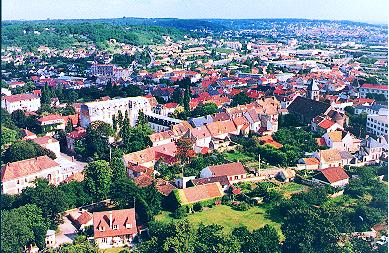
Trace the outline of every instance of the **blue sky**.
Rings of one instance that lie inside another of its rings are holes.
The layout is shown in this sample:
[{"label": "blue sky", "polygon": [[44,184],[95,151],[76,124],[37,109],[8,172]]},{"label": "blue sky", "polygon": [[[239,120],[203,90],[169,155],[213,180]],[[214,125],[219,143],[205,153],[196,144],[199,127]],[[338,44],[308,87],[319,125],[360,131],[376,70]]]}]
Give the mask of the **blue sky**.
[{"label": "blue sky", "polygon": [[159,18],[164,17],[187,18],[296,18],[322,19],[362,21],[372,23],[382,23],[387,24],[388,20],[388,0],[2,0],[2,20],[27,19],[25,20],[44,19],[98,18],[133,17],[154,17]]}]

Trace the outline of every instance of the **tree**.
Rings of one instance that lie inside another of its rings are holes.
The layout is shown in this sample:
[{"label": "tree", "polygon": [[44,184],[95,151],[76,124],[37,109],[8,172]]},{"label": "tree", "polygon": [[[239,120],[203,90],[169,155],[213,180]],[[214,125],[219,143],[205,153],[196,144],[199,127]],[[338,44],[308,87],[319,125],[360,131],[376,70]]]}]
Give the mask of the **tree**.
[{"label": "tree", "polygon": [[322,209],[309,208],[295,209],[290,209],[282,226],[282,231],[285,237],[284,247],[286,252],[294,252],[298,253],[313,252],[323,253],[332,252],[339,252],[338,240],[340,234],[336,222],[338,220]]},{"label": "tree", "polygon": [[18,133],[16,131],[3,126],[1,126],[1,144],[2,146],[6,144],[10,144],[16,141],[17,137],[18,137]]},{"label": "tree", "polygon": [[171,102],[174,102],[178,104],[183,105],[183,94],[181,88],[177,87],[178,88],[175,88],[172,94],[171,98]]},{"label": "tree", "polygon": [[171,227],[173,235],[168,237],[163,244],[162,248],[165,252],[180,253],[193,253],[195,248],[196,240],[196,236],[194,228],[189,223],[186,219],[182,221],[178,221]]},{"label": "tree", "polygon": [[112,175],[113,183],[127,178],[127,175],[126,168],[122,159],[123,158],[117,157],[113,157],[110,163],[110,167],[112,168]]},{"label": "tree", "polygon": [[233,96],[231,104],[231,106],[234,106],[248,104],[254,101],[252,98],[248,97],[246,93],[242,91],[234,96]]},{"label": "tree", "polygon": [[64,193],[53,185],[49,184],[48,180],[41,179],[37,179],[34,187],[28,187],[23,190],[18,201],[18,205],[30,204],[34,204],[42,210],[43,217],[47,218],[51,223],[51,228],[55,229],[57,225],[61,223],[61,213],[68,208],[67,199]]},{"label": "tree", "polygon": [[276,229],[268,225],[265,225],[263,228],[257,229],[250,233],[246,227],[238,227],[233,230],[232,235],[240,242],[241,246],[240,252],[254,253],[258,252],[271,253],[275,253],[280,252],[280,239]]},{"label": "tree", "polygon": [[192,148],[193,145],[191,140],[192,139],[183,137],[176,141],[177,150],[176,153],[177,158],[181,160],[182,162],[187,163],[191,160],[189,159],[194,156],[194,152]]},{"label": "tree", "polygon": [[18,141],[13,144],[5,151],[4,158],[4,162],[14,162],[23,160],[35,157],[37,156],[36,150],[34,146],[31,142],[23,141]]},{"label": "tree", "polygon": [[65,132],[68,133],[72,132],[73,130],[73,124],[71,119],[68,119],[67,123],[65,127]]},{"label": "tree", "polygon": [[227,236],[223,232],[223,226],[217,225],[216,224],[210,225],[206,225],[200,224],[197,230],[197,238],[195,246],[195,253],[217,253],[221,252],[225,253],[246,252],[244,251],[240,251],[240,245],[236,238]]},{"label": "tree", "polygon": [[191,113],[192,118],[193,117],[196,117],[208,115],[215,114],[218,110],[218,108],[216,104],[214,103],[207,103],[205,104],[201,104],[194,109]]},{"label": "tree", "polygon": [[110,148],[109,143],[109,136],[113,136],[114,132],[112,128],[109,124],[102,121],[93,121],[88,127],[86,131],[86,136],[85,140],[87,155],[92,156],[97,155],[101,159],[109,160],[109,157]]},{"label": "tree", "polygon": [[1,122],[1,126],[9,128],[9,129],[18,130],[18,128],[13,121],[11,116],[5,109],[1,108],[1,116],[0,114]]},{"label": "tree", "polygon": [[19,109],[14,111],[11,114],[11,118],[12,120],[15,124],[17,126],[20,128],[25,128],[26,124],[26,117],[25,112]]},{"label": "tree", "polygon": [[49,86],[48,88],[48,84],[46,83],[42,90],[41,95],[41,99],[40,97],[41,103],[42,104],[50,104],[52,96],[51,98],[51,94],[52,95]]},{"label": "tree", "polygon": [[103,160],[98,160],[88,164],[85,170],[85,183],[87,191],[92,195],[95,201],[102,200],[108,198],[109,191],[110,191],[112,175],[112,169],[109,165],[109,163]]},{"label": "tree", "polygon": [[25,247],[35,243],[40,249],[43,249],[45,244],[45,235],[49,226],[47,220],[42,217],[42,210],[35,205],[28,204],[24,206],[7,211],[2,211],[1,220],[1,249],[3,253],[20,253],[24,252]]},{"label": "tree", "polygon": [[61,110],[61,113],[63,116],[74,115],[76,114],[76,111],[74,107],[69,104],[67,104],[66,107]]}]

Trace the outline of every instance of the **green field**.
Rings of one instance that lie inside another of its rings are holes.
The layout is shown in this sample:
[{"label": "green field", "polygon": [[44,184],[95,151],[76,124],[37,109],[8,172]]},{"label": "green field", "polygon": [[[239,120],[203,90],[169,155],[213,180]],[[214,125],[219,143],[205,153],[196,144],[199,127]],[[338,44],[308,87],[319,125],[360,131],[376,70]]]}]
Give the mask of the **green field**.
[{"label": "green field", "polygon": [[[282,232],[281,234],[280,224],[275,222],[271,220],[266,217],[266,209],[261,207],[253,207],[246,211],[238,211],[231,209],[231,207],[224,205],[216,206],[212,208],[191,214],[186,217],[189,221],[195,224],[201,224],[199,223],[210,224],[215,224],[222,225],[226,231],[230,231],[234,228],[241,226],[246,226],[250,230],[258,229],[262,227],[267,224],[274,226],[282,238]],[[169,212],[164,212],[155,217],[156,220],[165,222],[174,221],[175,219],[169,216]]]}]

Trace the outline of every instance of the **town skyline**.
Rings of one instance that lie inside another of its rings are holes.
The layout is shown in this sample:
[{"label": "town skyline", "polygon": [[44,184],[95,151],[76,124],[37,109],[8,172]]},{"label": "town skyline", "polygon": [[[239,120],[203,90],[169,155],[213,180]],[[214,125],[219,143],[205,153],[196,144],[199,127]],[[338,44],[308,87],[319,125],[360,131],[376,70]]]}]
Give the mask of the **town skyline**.
[{"label": "town skyline", "polygon": [[[106,19],[127,17],[134,18],[166,18],[189,19],[292,19],[296,18],[300,19],[346,21],[362,22],[373,24],[388,24],[388,14],[387,16],[388,2],[379,0],[372,3],[360,0],[356,1],[343,0],[345,1],[325,1],[321,0],[312,2],[307,0],[292,1],[260,1],[246,0],[238,2],[232,1],[213,1],[210,4],[203,0],[192,2],[184,0],[153,1],[155,0],[141,1],[136,0],[130,1],[119,0],[111,1],[98,1],[90,0],[79,3],[75,1],[57,2],[54,4],[47,0],[28,1],[22,0],[17,2],[5,0],[2,6],[2,20],[23,20],[27,21],[51,19],[57,20],[68,19]],[[45,5],[47,11],[43,12],[38,8]],[[92,11],[88,6],[92,3],[94,3]],[[111,5],[111,9],[106,7]],[[223,4],[223,8],[219,7]]]}]

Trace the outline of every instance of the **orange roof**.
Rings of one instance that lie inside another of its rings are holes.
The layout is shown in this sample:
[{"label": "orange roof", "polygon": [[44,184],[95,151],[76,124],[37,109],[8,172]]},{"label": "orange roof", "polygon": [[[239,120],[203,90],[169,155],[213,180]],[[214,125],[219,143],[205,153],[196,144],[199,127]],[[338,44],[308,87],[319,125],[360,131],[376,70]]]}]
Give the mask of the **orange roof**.
[{"label": "orange roof", "polygon": [[334,183],[343,180],[348,179],[349,177],[342,167],[329,167],[331,168],[322,169],[321,172],[326,179],[327,179],[329,183]]},{"label": "orange roof", "polygon": [[215,183],[200,185],[183,189],[179,189],[177,190],[179,195],[179,200],[183,205],[188,204],[195,203],[201,201],[212,199],[223,196],[223,190],[219,182],[215,182]]},{"label": "orange roof", "polygon": [[206,125],[209,131],[213,137],[216,136],[223,134],[226,134],[236,132],[237,130],[234,124],[231,120],[226,120],[228,121],[219,121],[210,123]]},{"label": "orange roof", "polygon": [[2,100],[5,100],[9,102],[10,103],[22,101],[36,99],[40,98],[39,97],[33,94],[15,94],[17,95],[4,96],[3,95]]},{"label": "orange roof", "polygon": [[7,164],[3,166],[2,171],[2,182],[4,182],[27,176],[33,174],[38,173],[44,170],[59,166],[59,164],[47,156],[42,156],[33,158]]},{"label": "orange roof", "polygon": [[[114,210],[110,211],[98,212],[94,212],[93,215],[94,237],[97,238],[112,237],[126,235],[132,235],[137,234],[137,229],[135,217],[135,208],[130,209]],[[126,227],[126,224],[130,224],[132,227]],[[113,226],[117,226],[117,229],[113,230]],[[110,220],[110,216],[112,216],[112,220]],[[103,228],[102,231],[98,228]],[[110,225],[112,222],[112,228]]]},{"label": "orange roof", "polygon": [[342,131],[334,131],[330,132],[327,134],[332,141],[335,142],[341,142],[342,140]]},{"label": "orange roof", "polygon": [[220,165],[208,166],[208,168],[212,173],[213,176],[224,176],[224,175],[228,176],[232,176],[246,174],[246,171],[243,166],[240,162],[233,162],[235,163],[222,164]]},{"label": "orange roof", "polygon": [[319,123],[318,126],[324,129],[328,129],[333,125],[336,123],[328,119],[325,119]]},{"label": "orange roof", "polygon": [[308,165],[319,165],[320,163],[320,162],[317,158],[313,157],[309,157],[311,158],[303,158],[305,164]]}]

